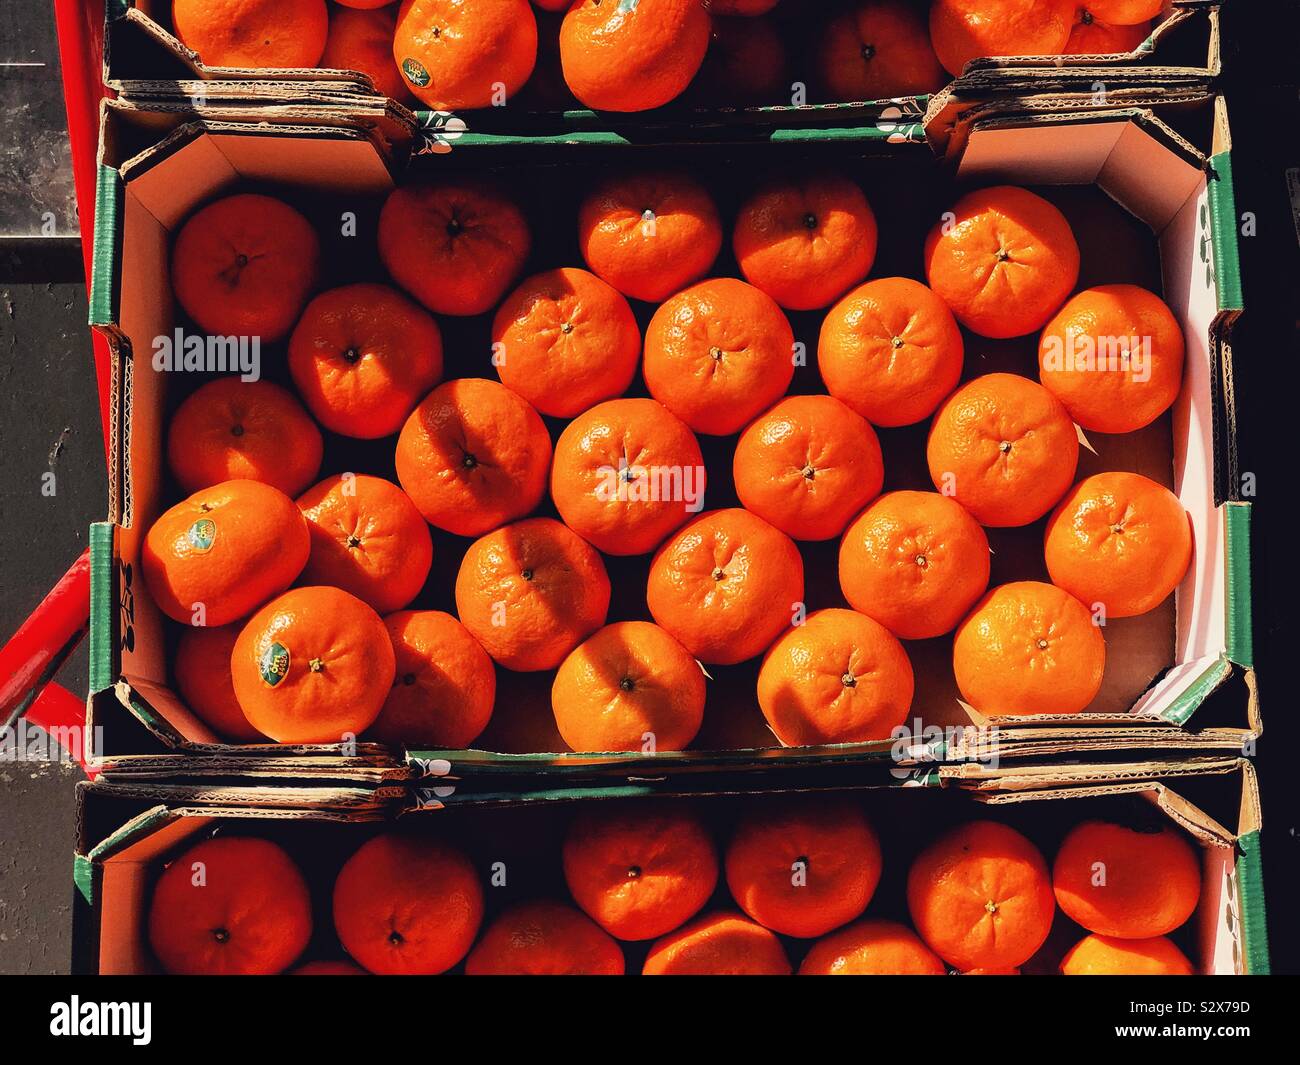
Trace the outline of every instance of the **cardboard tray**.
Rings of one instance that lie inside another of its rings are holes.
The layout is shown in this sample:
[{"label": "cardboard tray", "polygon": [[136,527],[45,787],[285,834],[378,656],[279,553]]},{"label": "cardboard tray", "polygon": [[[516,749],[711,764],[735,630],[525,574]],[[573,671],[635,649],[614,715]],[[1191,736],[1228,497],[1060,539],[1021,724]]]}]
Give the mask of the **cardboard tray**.
[{"label": "cardboard tray", "polygon": [[[401,818],[402,830],[451,837],[465,847],[481,870],[504,861],[509,887],[488,889],[488,918],[506,903],[543,895],[565,897],[558,861],[560,835],[580,796],[520,804],[517,797],[500,796],[495,804],[439,805],[368,801],[353,789],[313,790],[309,806],[303,788],[214,788],[206,792],[116,787],[102,784],[80,784],[75,868],[73,970],[83,973],[120,974],[156,972],[143,928],[153,881],[164,862],[213,832],[262,835],[282,843],[302,865],[317,898],[316,914],[328,913],[328,889],[342,861],[367,838]],[[962,781],[949,766],[929,788],[877,771],[833,790],[836,795],[858,797],[883,838],[886,872],[867,914],[907,920],[902,885],[911,856],[940,831],[965,820],[992,817],[1025,832],[1050,857],[1064,832],[1085,819],[1110,817],[1175,823],[1202,852],[1203,890],[1197,913],[1173,937],[1204,973],[1264,975],[1269,969],[1259,838],[1262,819],[1253,769],[1243,760],[1224,759],[1172,764],[1158,761],[1111,766],[1039,766]],[[669,789],[651,802],[685,796],[719,830],[758,800],[745,791],[741,799],[721,782],[712,787]],[[1083,931],[1060,914],[1042,951],[1023,968],[1026,973],[1047,972]],[[342,956],[331,929],[319,927],[305,958]],[[630,972],[637,972],[646,944],[625,944]],[[785,940],[796,965],[808,941]],[[808,791],[812,784],[790,781],[780,791]],[[725,887],[711,906],[725,903]],[[606,791],[602,801],[621,802]]]},{"label": "cardboard tray", "polygon": [[[109,520],[92,527],[91,719],[101,764],[112,771],[172,772],[191,754],[238,760],[249,771],[274,771],[277,758],[325,758],[336,766],[459,779],[479,775],[619,780],[712,769],[770,771],[877,761],[917,764],[1142,747],[1245,749],[1262,728],[1254,688],[1250,598],[1250,508],[1236,466],[1231,328],[1241,308],[1229,132],[1222,100],[1205,110],[1209,151],[1200,150],[1147,108],[1105,109],[1061,115],[1033,98],[1017,112],[1002,106],[968,115],[948,143],[949,169],[937,168],[924,144],[894,141],[873,127],[752,143],[743,138],[678,146],[679,162],[706,178],[787,165],[839,165],[862,180],[882,219],[882,251],[872,276],[920,275],[918,233],[967,185],[1006,181],[1038,187],[1072,216],[1084,251],[1080,286],[1123,280],[1162,290],[1187,334],[1185,389],[1171,413],[1138,434],[1093,438],[1081,454],[1080,477],[1104,468],[1136,469],[1173,487],[1192,516],[1197,550],[1192,568],[1172,601],[1142,618],[1111,620],[1112,650],[1102,691],[1088,712],[1075,716],[983,718],[956,699],[946,640],[908,644],[916,671],[919,726],[900,739],[833,747],[775,748],[757,713],[709,713],[695,750],[646,756],[537,753],[549,745],[544,735],[522,751],[495,742],[491,725],[475,751],[395,752],[367,743],[302,747],[222,744],[168,688],[168,633],[137,572],[142,533],[171,500],[160,452],[167,412],[177,400],[148,358],[152,337],[169,335],[176,321],[165,273],[169,235],[198,202],[247,183],[279,191],[327,213],[345,202],[364,222],[393,183],[455,172],[512,181],[537,204],[538,245],[578,261],[567,222],[572,173],[638,160],[643,152],[625,141],[473,143],[440,155],[403,155],[401,123],[357,122],[334,113],[271,109],[255,123],[111,106],[105,109],[91,315],[114,351]],[[994,581],[1041,577],[1041,526],[993,531]],[[923,451],[923,427],[882,431],[889,487],[930,487],[915,458]],[[967,374],[1032,368],[1034,341],[986,342],[967,336]],[[812,545],[807,553],[810,608],[834,604],[833,553]],[[472,321],[442,320],[448,352],[487,350]],[[498,713],[527,714],[528,692],[506,689]],[[792,315],[796,336],[814,340],[818,316]],[[450,364],[449,375],[485,373],[484,366]],[[638,579],[635,560],[608,560]],[[349,270],[371,254],[345,250]],[[460,558],[455,539],[434,558]],[[814,369],[795,388],[818,390]],[[528,272],[554,264],[545,256],[528,264]],[[348,441],[350,463],[363,445]]]}]

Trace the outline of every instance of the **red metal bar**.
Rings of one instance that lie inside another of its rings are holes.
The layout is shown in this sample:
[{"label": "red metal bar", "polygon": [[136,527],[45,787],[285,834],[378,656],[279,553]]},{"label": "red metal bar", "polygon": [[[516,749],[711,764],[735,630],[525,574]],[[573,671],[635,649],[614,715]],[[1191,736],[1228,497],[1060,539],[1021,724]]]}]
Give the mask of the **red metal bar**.
[{"label": "red metal bar", "polygon": [[26,721],[37,726],[62,746],[70,758],[78,762],[87,775],[93,777],[95,772],[87,768],[86,757],[87,738],[86,733],[85,701],[78,698],[55,681],[46,685],[28,708],[24,716]]}]

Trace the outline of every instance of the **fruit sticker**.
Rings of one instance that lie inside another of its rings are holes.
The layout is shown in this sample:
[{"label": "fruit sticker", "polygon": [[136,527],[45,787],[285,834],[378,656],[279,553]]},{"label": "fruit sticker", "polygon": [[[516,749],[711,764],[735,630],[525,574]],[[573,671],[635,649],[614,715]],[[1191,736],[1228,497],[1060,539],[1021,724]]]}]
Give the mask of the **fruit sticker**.
[{"label": "fruit sticker", "polygon": [[402,61],[401,68],[406,78],[415,86],[424,87],[430,83],[431,77],[426,67],[415,58],[407,58]]},{"label": "fruit sticker", "polygon": [[259,671],[263,681],[270,687],[276,687],[288,674],[290,662],[290,653],[288,649],[278,642],[272,642],[262,653],[259,660]]},{"label": "fruit sticker", "polygon": [[216,523],[210,518],[199,518],[188,528],[186,535],[186,540],[196,551],[207,552],[212,548],[216,533]]}]

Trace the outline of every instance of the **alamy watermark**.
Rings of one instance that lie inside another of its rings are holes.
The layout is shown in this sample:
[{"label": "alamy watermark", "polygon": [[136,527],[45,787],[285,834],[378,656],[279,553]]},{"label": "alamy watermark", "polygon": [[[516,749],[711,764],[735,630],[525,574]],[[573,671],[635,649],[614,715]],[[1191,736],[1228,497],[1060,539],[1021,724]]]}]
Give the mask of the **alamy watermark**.
[{"label": "alamy watermark", "polygon": [[650,465],[631,464],[621,458],[617,467],[606,465],[598,468],[599,480],[594,491],[599,502],[685,502],[687,511],[697,513],[702,509],[706,477],[704,466]]},{"label": "alamy watermark", "polygon": [[236,373],[246,383],[259,380],[261,363],[260,336],[235,336],[188,334],[179,325],[172,334],[154,337],[152,365],[155,372]]},{"label": "alamy watermark", "polygon": [[1069,327],[1063,336],[1051,334],[1043,338],[1040,359],[1044,369],[1053,372],[1110,372],[1129,373],[1134,383],[1146,383],[1151,377],[1151,338],[1134,336],[1096,336]]}]

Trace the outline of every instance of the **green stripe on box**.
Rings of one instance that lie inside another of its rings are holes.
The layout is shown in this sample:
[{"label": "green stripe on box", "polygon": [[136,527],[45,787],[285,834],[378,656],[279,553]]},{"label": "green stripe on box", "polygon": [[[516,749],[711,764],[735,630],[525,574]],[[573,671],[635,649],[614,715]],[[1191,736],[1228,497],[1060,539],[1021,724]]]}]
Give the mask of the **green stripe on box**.
[{"label": "green stripe on box", "polygon": [[1223,152],[1211,157],[1207,184],[1212,226],[1211,243],[1215,269],[1218,310],[1223,311],[1240,311],[1243,305],[1238,247],[1238,223],[1230,152]]},{"label": "green stripe on box", "polygon": [[1230,661],[1247,668],[1253,668],[1253,631],[1251,565],[1251,525],[1252,507],[1250,503],[1229,502],[1224,504],[1226,539],[1226,652]]},{"label": "green stripe on box", "polygon": [[1205,700],[1232,672],[1232,663],[1227,660],[1226,656],[1220,656],[1189,685],[1170,706],[1160,714],[1162,719],[1181,726],[1187,722],[1194,712]]},{"label": "green stripe on box", "polygon": [[87,903],[93,906],[95,901],[94,881],[95,877],[94,863],[88,858],[79,854],[74,856],[74,886]]},{"label": "green stripe on box", "polygon": [[1270,967],[1259,831],[1243,834],[1238,841],[1239,852],[1236,863],[1237,881],[1245,970],[1248,975],[1269,975]]},{"label": "green stripe on box", "polygon": [[121,220],[123,184],[119,173],[113,168],[101,165],[98,170],[96,191],[89,320],[90,326],[109,326],[117,324],[119,287],[118,269],[121,246]]},{"label": "green stripe on box", "polygon": [[115,562],[114,555],[115,525],[110,522],[101,522],[90,525],[90,581],[89,686],[91,694],[107,689],[115,683],[117,674],[115,625],[117,604],[115,590]]}]

